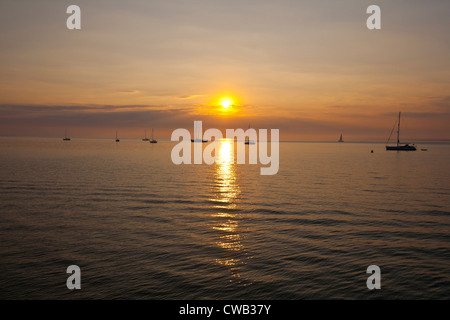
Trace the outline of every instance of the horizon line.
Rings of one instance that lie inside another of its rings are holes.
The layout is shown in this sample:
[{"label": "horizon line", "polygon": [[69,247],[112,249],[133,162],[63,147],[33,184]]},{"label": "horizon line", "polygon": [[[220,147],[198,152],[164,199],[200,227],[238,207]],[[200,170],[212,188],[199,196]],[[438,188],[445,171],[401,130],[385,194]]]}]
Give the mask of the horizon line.
[{"label": "horizon line", "polygon": [[[61,139],[64,137],[46,136],[30,136],[0,135],[0,138],[7,138],[46,139]],[[283,142],[287,143],[292,142],[324,142],[328,143],[335,142],[340,142],[337,140],[312,140],[290,139],[280,139],[279,142]],[[407,143],[420,143],[433,142],[450,143],[450,138],[448,139],[414,139],[414,142],[404,142]],[[385,140],[363,140],[346,140],[339,143],[382,143],[386,144]],[[72,135],[71,139],[82,140],[104,140],[115,139],[115,137],[73,137]],[[124,137],[119,138],[122,140],[134,141],[133,140],[139,141],[143,138],[139,137],[130,137],[128,138]],[[163,138],[158,138],[158,140],[162,141],[175,142],[179,141],[173,141],[169,138],[165,137]],[[213,140],[211,141],[230,140],[225,138],[224,138],[222,139]]]}]

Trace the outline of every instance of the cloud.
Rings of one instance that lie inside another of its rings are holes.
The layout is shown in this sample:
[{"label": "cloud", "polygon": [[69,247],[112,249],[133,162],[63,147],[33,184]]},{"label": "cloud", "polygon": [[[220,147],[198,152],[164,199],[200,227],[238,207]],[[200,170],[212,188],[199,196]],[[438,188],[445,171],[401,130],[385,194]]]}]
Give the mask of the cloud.
[{"label": "cloud", "polygon": [[0,105],[0,123],[5,124],[20,124],[51,125],[56,126],[63,125],[86,126],[98,126],[102,127],[115,126],[138,126],[146,124],[150,121],[164,125],[168,125],[172,121],[176,121],[179,116],[188,114],[189,112],[183,111],[178,107],[172,107],[168,105],[101,105],[79,106],[57,106],[35,105]]},{"label": "cloud", "polygon": [[448,112],[450,112],[450,96],[446,96],[442,97],[436,97],[430,98],[430,100],[429,104],[436,107],[441,110]]},{"label": "cloud", "polygon": [[[335,140],[342,131],[347,141],[354,140],[384,140],[397,114],[395,112],[389,113],[382,113],[364,117],[360,114],[347,113],[343,116],[338,118],[318,113],[315,118],[300,115],[264,114],[245,116],[221,116],[213,113],[207,114],[198,113],[195,105],[88,105],[66,106],[28,105],[0,105],[0,135],[60,135],[66,127],[80,136],[89,137],[101,137],[110,136],[115,130],[120,129],[122,136],[137,137],[142,134],[144,128],[155,128],[160,137],[170,137],[172,130],[179,128],[185,128],[192,131],[194,120],[202,120],[204,129],[211,128],[216,128],[221,130],[241,128],[246,129],[250,123],[252,128],[259,129],[279,129],[281,139],[294,140]],[[440,112],[405,112],[407,124],[403,131],[406,137],[449,139],[448,121],[450,120],[450,113]],[[392,123],[386,120],[391,119]]]},{"label": "cloud", "polygon": [[122,90],[124,91],[119,91],[119,93],[124,94],[133,95],[141,93],[141,91],[137,90]]},{"label": "cloud", "polygon": [[190,95],[178,96],[177,99],[184,99],[182,100],[189,99],[193,99],[199,97],[206,96],[201,94],[200,95],[196,94],[197,95]]},{"label": "cloud", "polygon": [[82,112],[98,112],[111,111],[111,112],[123,110],[157,109],[164,108],[167,106],[159,105],[98,105],[94,104],[88,105],[58,105],[54,106],[44,105],[24,105],[4,104],[0,106],[0,117],[4,117],[10,115],[18,115],[26,117],[26,115],[39,113],[41,116],[45,117],[47,113],[54,114],[65,112],[73,113]]}]

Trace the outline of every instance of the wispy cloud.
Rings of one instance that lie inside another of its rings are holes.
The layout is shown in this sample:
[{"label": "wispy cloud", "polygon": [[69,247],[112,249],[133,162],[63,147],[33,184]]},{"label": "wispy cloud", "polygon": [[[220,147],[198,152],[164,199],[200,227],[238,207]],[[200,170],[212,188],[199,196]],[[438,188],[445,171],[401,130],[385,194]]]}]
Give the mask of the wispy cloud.
[{"label": "wispy cloud", "polygon": [[184,100],[188,99],[192,99],[205,96],[206,95],[200,94],[195,94],[193,95],[186,95],[178,96],[177,99],[181,99]]},{"label": "wispy cloud", "polygon": [[142,92],[138,90],[122,90],[124,91],[119,91],[119,93],[124,94],[132,95],[139,94]]},{"label": "wispy cloud", "polygon": [[[324,114],[315,118],[306,117],[301,115],[269,114],[271,115],[260,114],[225,117],[215,113],[196,113],[196,106],[144,105],[105,105],[73,106],[21,105],[0,105],[0,135],[21,135],[25,134],[36,135],[42,134],[55,135],[60,134],[64,128],[70,128],[81,136],[108,136],[119,127],[124,135],[134,136],[139,135],[144,128],[154,127],[160,136],[170,137],[171,132],[177,128],[192,128],[194,120],[204,120],[204,128],[216,128],[223,130],[230,128],[247,128],[249,122],[254,129],[280,129],[281,139],[289,139],[312,140],[319,139],[330,140],[337,139],[338,134],[343,132],[347,140],[362,140],[366,139],[383,140],[392,125],[387,119],[394,121],[395,113],[382,113],[366,121],[362,121],[362,114],[349,114],[344,118],[328,117]],[[426,112],[422,113],[412,112],[407,112],[407,124],[404,131],[405,135],[411,137],[430,138],[434,136],[441,138],[450,138],[450,134],[447,128],[450,120],[450,113]]]}]

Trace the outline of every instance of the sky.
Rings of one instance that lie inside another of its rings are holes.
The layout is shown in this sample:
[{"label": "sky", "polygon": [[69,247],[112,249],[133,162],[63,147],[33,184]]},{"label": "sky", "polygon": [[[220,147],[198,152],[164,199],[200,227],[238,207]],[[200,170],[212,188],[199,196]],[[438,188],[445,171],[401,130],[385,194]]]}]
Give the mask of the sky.
[{"label": "sky", "polygon": [[[396,119],[398,112],[402,111],[402,137],[411,140],[450,140],[450,18],[450,0],[419,1],[415,0],[321,0],[313,1],[291,0],[135,0],[126,1],[106,0],[87,1],[83,0],[0,0],[0,136],[38,136],[61,137],[66,128],[72,137],[114,137],[118,129],[122,138],[140,138],[153,127],[158,138],[169,138],[173,130],[181,128],[193,129],[193,120],[203,120],[203,128],[246,128],[250,125],[256,129],[279,129],[281,140],[337,140],[342,132],[345,140],[386,140]],[[381,30],[368,30],[366,8],[373,3],[381,7]],[[67,7],[73,3],[81,8],[81,30],[67,30]],[[227,96],[233,102],[229,108],[222,107],[219,102]]]}]

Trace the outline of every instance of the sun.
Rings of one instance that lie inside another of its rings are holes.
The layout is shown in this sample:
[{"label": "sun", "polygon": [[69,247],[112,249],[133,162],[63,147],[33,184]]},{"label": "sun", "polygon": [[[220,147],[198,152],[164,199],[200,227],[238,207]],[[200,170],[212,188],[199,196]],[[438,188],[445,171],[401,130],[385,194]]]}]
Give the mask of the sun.
[{"label": "sun", "polygon": [[224,98],[220,100],[220,104],[224,109],[228,109],[229,107],[233,105],[233,100],[230,98]]}]

